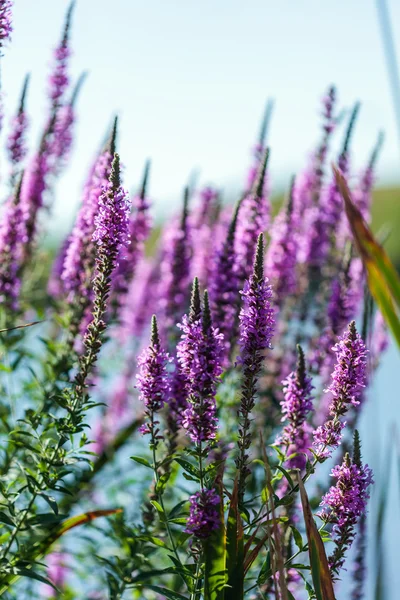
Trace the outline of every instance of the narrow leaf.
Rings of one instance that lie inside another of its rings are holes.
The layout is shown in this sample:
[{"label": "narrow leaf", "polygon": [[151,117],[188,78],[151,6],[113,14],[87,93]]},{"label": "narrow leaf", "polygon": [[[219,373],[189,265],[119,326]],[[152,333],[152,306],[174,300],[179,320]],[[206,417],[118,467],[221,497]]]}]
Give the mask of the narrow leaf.
[{"label": "narrow leaf", "polygon": [[311,571],[315,592],[317,600],[335,600],[335,596],[332,579],[325,551],[324,545],[313,518],[308,498],[300,473],[298,473],[298,480],[305,524],[308,541]]}]

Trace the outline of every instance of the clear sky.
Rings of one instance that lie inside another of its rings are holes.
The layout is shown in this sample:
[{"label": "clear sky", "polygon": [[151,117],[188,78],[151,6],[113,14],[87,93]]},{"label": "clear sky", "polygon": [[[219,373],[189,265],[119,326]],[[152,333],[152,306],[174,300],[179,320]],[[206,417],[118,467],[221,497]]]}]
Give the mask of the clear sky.
[{"label": "clear sky", "polygon": [[[150,190],[160,213],[168,213],[181,197],[181,190],[193,169],[200,169],[202,182],[214,183],[231,191],[242,182],[249,159],[249,150],[255,139],[261,115],[267,96],[276,99],[270,137],[272,182],[277,188],[304,164],[304,158],[318,136],[319,100],[330,83],[337,84],[341,104],[348,107],[360,99],[362,107],[353,146],[356,169],[365,161],[380,129],[386,131],[386,140],[379,166],[380,181],[400,181],[400,152],[397,144],[392,106],[378,24],[375,0],[246,0],[78,0],[72,26],[72,72],[75,78],[84,69],[90,70],[79,104],[79,124],[74,153],[70,166],[58,185],[56,214],[63,217],[63,226],[67,228],[78,201],[80,188],[88,165],[115,111],[121,116],[120,155],[126,166],[126,182],[129,187],[138,183],[145,158],[152,157],[153,167]],[[24,74],[28,71],[32,73],[28,104],[30,112],[35,115],[33,130],[35,140],[45,117],[45,89],[52,49],[58,41],[68,1],[64,0],[15,0],[13,41],[1,63],[8,112],[14,110]],[[400,55],[400,1],[388,0],[398,49]]]}]

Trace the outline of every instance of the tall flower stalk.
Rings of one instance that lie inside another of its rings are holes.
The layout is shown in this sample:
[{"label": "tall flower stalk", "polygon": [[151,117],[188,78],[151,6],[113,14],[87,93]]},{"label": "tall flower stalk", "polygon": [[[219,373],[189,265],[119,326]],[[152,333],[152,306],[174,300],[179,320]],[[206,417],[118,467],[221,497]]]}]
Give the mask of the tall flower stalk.
[{"label": "tall flower stalk", "polygon": [[281,422],[289,422],[284,426],[282,434],[278,439],[278,443],[284,447],[286,455],[296,454],[298,455],[290,459],[289,464],[291,468],[295,468],[304,469],[306,458],[310,454],[309,449],[311,445],[311,427],[307,424],[307,419],[313,407],[311,393],[313,388],[311,379],[306,372],[305,359],[302,347],[297,345],[298,356],[297,369],[289,374],[289,375],[283,382],[283,388],[284,398],[281,404],[283,416]]},{"label": "tall flower stalk", "polygon": [[83,340],[85,352],[80,361],[80,367],[75,379],[75,396],[78,402],[83,398],[88,374],[95,363],[102,344],[102,338],[106,325],[104,318],[107,308],[108,300],[111,288],[112,275],[117,266],[121,248],[127,245],[129,241],[128,225],[130,207],[126,191],[122,188],[120,180],[120,164],[119,155],[115,153],[110,173],[109,186],[103,188],[103,192],[99,199],[99,211],[95,219],[95,229],[92,240],[97,244],[96,265],[96,273],[93,281],[94,297],[92,319],[87,328]]},{"label": "tall flower stalk", "polygon": [[239,474],[239,500],[243,503],[246,479],[251,472],[248,466],[249,458],[248,451],[251,444],[251,413],[255,405],[257,390],[257,384],[260,374],[265,351],[270,348],[274,325],[274,312],[271,306],[272,289],[264,275],[264,237],[261,233],[258,238],[252,275],[246,283],[242,292],[243,306],[240,313],[240,355],[238,361],[242,365],[243,373],[240,407],[238,412],[239,420],[239,433],[238,442],[239,454],[236,460],[236,464]]},{"label": "tall flower stalk", "polygon": [[353,458],[346,454],[342,464],[332,469],[331,476],[337,480],[336,485],[331,487],[322,499],[321,505],[324,509],[318,514],[324,523],[332,526],[332,539],[336,547],[328,559],[332,575],[337,576],[344,563],[345,554],[352,544],[356,534],[356,526],[359,520],[366,512],[366,508],[369,497],[369,487],[373,482],[372,470],[367,465],[363,465],[361,459],[359,434],[356,429],[354,436],[354,443]]},{"label": "tall flower stalk", "polygon": [[186,531],[199,538],[207,537],[215,526],[216,494],[214,490],[206,488],[204,463],[216,437],[217,426],[216,405],[215,397],[217,384],[222,371],[221,363],[223,347],[221,334],[213,328],[207,290],[204,294],[204,307],[202,311],[198,281],[196,277],[193,284],[189,316],[184,316],[181,323],[182,336],[177,349],[177,355],[186,384],[186,391],[188,399],[188,406],[183,414],[182,425],[195,446],[194,453],[198,461],[200,490],[191,499],[190,517],[187,523]]},{"label": "tall flower stalk", "polygon": [[12,127],[7,142],[7,149],[8,157],[12,167],[11,176],[11,183],[13,184],[20,168],[20,165],[24,159],[27,153],[26,136],[29,123],[26,111],[26,99],[30,77],[28,74],[25,78],[23,86],[18,110],[12,121]]},{"label": "tall flower stalk", "polygon": [[358,407],[366,382],[367,351],[364,342],[356,329],[355,323],[353,320],[349,325],[348,330],[339,339],[338,343],[333,347],[333,351],[336,355],[336,364],[331,377],[331,383],[325,391],[331,395],[331,401],[329,407],[329,417],[327,421],[313,432],[313,445],[317,459],[322,461],[329,457],[340,444],[342,437],[342,432],[345,425],[343,418],[351,406]]}]

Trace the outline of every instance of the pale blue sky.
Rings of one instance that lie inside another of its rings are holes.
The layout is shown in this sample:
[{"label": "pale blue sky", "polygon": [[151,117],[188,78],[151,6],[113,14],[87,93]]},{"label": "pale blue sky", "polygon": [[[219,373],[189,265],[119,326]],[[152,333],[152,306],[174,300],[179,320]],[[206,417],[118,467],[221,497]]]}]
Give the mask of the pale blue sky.
[{"label": "pale blue sky", "polygon": [[[229,191],[241,183],[249,161],[249,149],[254,142],[266,97],[271,96],[276,100],[270,136],[272,180],[277,186],[303,165],[305,156],[318,135],[318,102],[330,82],[337,85],[341,103],[348,106],[358,99],[363,103],[353,147],[357,167],[365,161],[380,129],[386,130],[386,140],[379,167],[380,180],[399,180],[399,156],[393,113],[374,0],[210,0],[78,0],[72,27],[72,72],[76,76],[86,68],[90,73],[79,102],[79,127],[72,163],[58,186],[57,215],[72,216],[87,167],[115,111],[121,116],[120,153],[126,168],[126,183],[130,186],[138,182],[144,161],[149,156],[153,161],[151,193],[163,213],[180,199],[182,188],[193,168],[201,169],[201,181],[216,183]],[[15,10],[13,42],[2,61],[3,80],[9,110],[14,110],[25,71],[33,73],[28,102],[29,111],[35,115],[34,133],[43,122],[46,104],[44,93],[51,51],[57,42],[68,2],[64,0],[15,0]],[[400,54],[400,1],[389,0],[392,21],[397,25],[396,42]]]}]

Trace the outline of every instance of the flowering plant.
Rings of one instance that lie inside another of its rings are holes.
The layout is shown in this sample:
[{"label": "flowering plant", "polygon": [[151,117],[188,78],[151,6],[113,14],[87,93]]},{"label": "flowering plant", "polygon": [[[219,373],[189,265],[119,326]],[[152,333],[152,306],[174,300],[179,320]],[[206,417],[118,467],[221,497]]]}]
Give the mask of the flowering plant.
[{"label": "flowering plant", "polygon": [[[27,150],[28,78],[8,137],[9,191],[0,223],[0,366],[1,370],[0,595],[22,598],[152,598],[226,600],[256,598],[333,600],[353,541],[365,548],[367,504],[374,474],[361,458],[358,424],[368,389],[388,342],[385,323],[368,294],[364,265],[355,250],[343,207],[341,186],[326,165],[334,135],[340,126],[335,88],[331,87],[322,102],[321,138],[303,170],[292,181],[287,199],[274,219],[271,213],[268,135],[269,103],[243,192],[235,208],[223,204],[216,188],[185,189],[182,212],[165,224],[154,249],[145,248],[151,231],[149,191],[150,163],[146,163],[142,185],[131,202],[123,183],[117,144],[117,120],[96,155],[86,181],[75,223],[51,265],[50,254],[38,242],[46,224],[41,217],[70,156],[73,142],[77,94],[83,79],[71,90],[69,71],[72,4],[49,78],[48,113],[39,145],[33,153]],[[352,198],[364,223],[369,221],[375,164],[381,139],[361,174],[353,177],[349,149],[359,106],[352,111],[337,160],[342,176],[352,175]],[[0,0],[0,47],[5,47],[11,36],[12,1]],[[356,577],[351,597],[363,598],[364,577]],[[329,487],[324,462],[332,461],[335,485]],[[358,572],[365,572],[365,553],[357,551]]]}]

